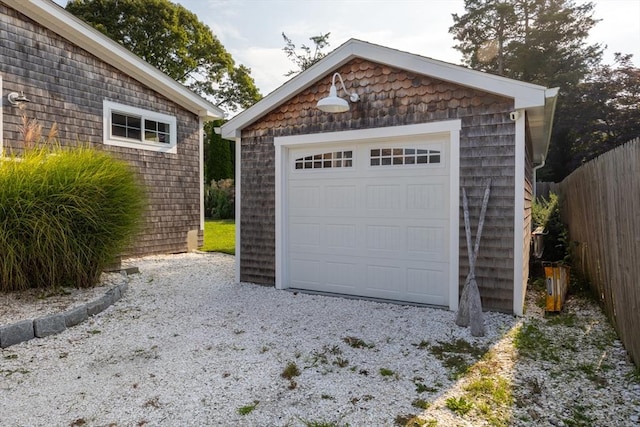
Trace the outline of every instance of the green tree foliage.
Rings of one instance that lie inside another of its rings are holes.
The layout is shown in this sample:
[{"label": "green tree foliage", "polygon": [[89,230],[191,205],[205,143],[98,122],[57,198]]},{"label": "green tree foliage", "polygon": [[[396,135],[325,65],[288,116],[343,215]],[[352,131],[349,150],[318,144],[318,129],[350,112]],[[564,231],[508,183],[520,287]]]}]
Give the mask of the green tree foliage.
[{"label": "green tree foliage", "polygon": [[242,65],[237,68],[231,56],[207,26],[198,20],[197,16],[182,6],[173,3],[168,0],[71,0],[67,3],[66,10],[93,26],[169,76],[200,94],[209,98],[219,107],[233,111],[253,105],[261,96],[250,74],[250,69]]},{"label": "green tree foliage", "polygon": [[233,142],[222,138],[221,135],[215,132],[215,128],[222,126],[224,120],[209,121],[205,126],[206,139],[204,156],[205,170],[205,183],[209,184],[213,181],[217,181],[223,179],[234,178],[234,168],[232,154],[232,148]]},{"label": "green tree foliage", "polygon": [[289,76],[294,75],[309,68],[321,59],[327,54],[321,51],[330,45],[328,39],[331,33],[322,34],[308,38],[313,42],[313,52],[312,48],[303,44],[300,48],[301,52],[298,52],[296,46],[289,37],[288,38],[283,31],[282,36],[285,42],[285,46],[283,49],[287,56],[298,68],[298,70],[291,70],[286,73],[285,76]]},{"label": "green tree foliage", "polygon": [[597,22],[593,17],[594,4],[589,2],[576,6],[572,0],[465,0],[465,15],[453,14],[454,25],[449,30],[459,43],[454,47],[463,54],[463,62],[471,68],[550,87],[559,86],[565,91],[578,83],[601,58],[602,50],[601,45],[587,45],[585,41],[590,31]]},{"label": "green tree foliage", "polygon": [[580,98],[576,100],[580,107],[576,116],[571,119],[575,120],[573,139],[573,152],[577,155],[571,160],[577,165],[620,145],[640,135],[640,69],[633,66],[631,62],[631,55],[623,55],[617,52],[613,65],[604,64],[596,67],[586,80],[579,85]]},{"label": "green tree foliage", "polygon": [[[560,180],[576,167],[576,159],[583,157],[581,144],[575,144],[576,138],[591,139],[587,134],[579,134],[576,119],[585,114],[584,107],[585,87],[583,83],[588,80],[591,72],[599,67],[602,56],[602,47],[598,44],[588,45],[586,41],[590,31],[598,21],[593,18],[594,3],[588,2],[577,5],[573,0],[465,0],[465,15],[453,14],[454,24],[449,31],[459,43],[455,46],[463,55],[463,62],[472,68],[543,86],[560,88],[551,145],[546,167],[540,172],[539,177],[555,181]],[[608,96],[601,92],[599,99]]]}]

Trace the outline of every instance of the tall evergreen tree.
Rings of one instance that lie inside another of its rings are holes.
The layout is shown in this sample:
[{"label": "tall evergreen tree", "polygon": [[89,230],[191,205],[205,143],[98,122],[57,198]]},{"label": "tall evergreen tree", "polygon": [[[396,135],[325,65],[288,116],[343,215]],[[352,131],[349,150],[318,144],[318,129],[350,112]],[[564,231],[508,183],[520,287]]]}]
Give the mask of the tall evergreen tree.
[{"label": "tall evergreen tree", "polygon": [[602,46],[598,44],[589,45],[586,41],[590,31],[598,21],[593,18],[594,4],[589,2],[578,5],[572,0],[465,0],[465,15],[453,14],[454,25],[449,30],[459,43],[456,47],[463,55],[463,62],[472,68],[543,86],[560,88],[546,175],[548,179],[558,180],[564,177],[572,168],[571,159],[575,156],[573,140],[575,136],[573,118],[579,115],[580,104],[575,102],[581,95],[580,84],[600,62],[602,57]]}]

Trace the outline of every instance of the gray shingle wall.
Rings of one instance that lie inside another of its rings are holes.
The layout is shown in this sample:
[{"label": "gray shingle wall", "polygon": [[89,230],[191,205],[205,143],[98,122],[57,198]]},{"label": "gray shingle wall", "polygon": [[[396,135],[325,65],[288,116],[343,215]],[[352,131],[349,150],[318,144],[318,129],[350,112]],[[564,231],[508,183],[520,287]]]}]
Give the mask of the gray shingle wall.
[{"label": "gray shingle wall", "polygon": [[[161,94],[147,88],[128,76],[6,6],[0,2],[0,72],[3,82],[4,149],[19,152],[22,148],[22,138],[19,132],[22,114],[17,108],[8,106],[5,95],[12,91],[23,91],[31,101],[23,111],[29,119],[37,119],[42,126],[45,138],[54,123],[58,126],[58,139],[62,145],[69,146],[81,143],[90,143],[100,149],[111,152],[132,164],[147,187],[150,202],[143,233],[128,253],[134,255],[182,252],[187,250],[187,231],[200,228],[199,204],[200,196],[198,164],[198,117],[184,110]],[[178,136],[177,155],[103,145],[102,103],[104,99],[123,104],[176,116]],[[198,240],[202,243],[202,231]]]},{"label": "gray shingle wall", "polygon": [[[460,159],[460,184],[466,188],[470,200],[472,228],[475,234],[486,178],[492,177],[492,191],[476,271],[485,309],[511,312],[513,304],[513,252],[515,150],[514,139],[515,127],[508,114],[513,108],[513,101],[449,83],[356,58],[339,69],[347,88],[354,88],[361,96],[361,101],[352,105],[351,111],[333,115],[320,112],[315,106],[316,102],[329,92],[331,73],[314,86],[296,95],[283,105],[277,107],[242,131],[242,208],[241,280],[273,284],[275,279],[274,258],[275,247],[274,220],[275,207],[273,138],[280,136],[404,125],[454,119],[462,119]],[[468,273],[468,262],[464,232],[464,223],[460,211],[460,286]]]}]

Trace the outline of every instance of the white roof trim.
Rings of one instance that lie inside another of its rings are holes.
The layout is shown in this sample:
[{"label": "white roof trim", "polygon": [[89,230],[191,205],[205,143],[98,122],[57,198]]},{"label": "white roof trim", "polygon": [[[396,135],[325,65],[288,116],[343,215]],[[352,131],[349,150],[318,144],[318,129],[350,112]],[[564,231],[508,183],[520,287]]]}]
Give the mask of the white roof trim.
[{"label": "white roof trim", "polygon": [[220,118],[224,117],[225,112],[149,64],[119,44],[68,12],[63,8],[50,0],[2,0],[5,4],[21,13],[106,62],[132,77],[148,87],[162,94],[187,110],[192,112],[203,118]]},{"label": "white roof trim", "polygon": [[[548,107],[550,93],[545,87],[485,73],[425,57],[373,44],[355,39],[350,39],[313,66],[291,79],[250,108],[239,114],[222,126],[222,137],[232,139],[238,137],[241,130],[261,116],[311,85],[335,69],[357,57],[424,75],[513,99],[515,109],[537,110],[542,109],[544,114],[545,107]],[[542,132],[543,138],[550,134],[550,123],[542,123],[545,128]],[[541,147],[548,148],[548,137],[545,142],[536,142]],[[555,103],[556,90],[552,101]]]}]

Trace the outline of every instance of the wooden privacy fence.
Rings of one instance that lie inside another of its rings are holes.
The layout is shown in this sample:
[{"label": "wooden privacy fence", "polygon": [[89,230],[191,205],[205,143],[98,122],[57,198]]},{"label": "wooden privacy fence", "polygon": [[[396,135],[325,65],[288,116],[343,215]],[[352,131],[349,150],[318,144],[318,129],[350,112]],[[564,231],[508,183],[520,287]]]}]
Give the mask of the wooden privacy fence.
[{"label": "wooden privacy fence", "polygon": [[564,179],[560,185],[563,219],[568,225],[574,261],[572,267],[584,273],[601,299],[605,310],[636,366],[640,366],[640,269],[640,137],[599,157],[581,167]]}]

